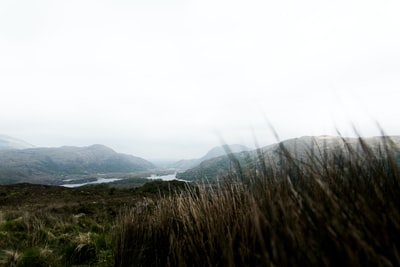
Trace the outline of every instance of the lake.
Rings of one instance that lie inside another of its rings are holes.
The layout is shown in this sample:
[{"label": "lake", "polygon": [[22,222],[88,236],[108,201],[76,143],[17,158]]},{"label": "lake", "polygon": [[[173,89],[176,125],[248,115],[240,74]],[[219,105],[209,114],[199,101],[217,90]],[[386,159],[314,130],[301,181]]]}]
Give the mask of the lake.
[{"label": "lake", "polygon": [[[108,183],[116,181],[121,180],[121,178],[98,178],[96,179],[98,180],[85,183],[71,184],[64,184],[60,186],[71,188],[83,186],[85,185],[96,184]],[[70,178],[69,180],[65,180],[65,182],[70,181],[72,180]]]},{"label": "lake", "polygon": [[[109,183],[116,181],[122,180],[122,178],[97,178],[97,180],[84,183],[82,183],[72,184],[72,183],[60,185],[62,186],[71,188],[78,187],[86,185],[96,184]],[[153,174],[148,177],[144,177],[147,179],[152,180],[160,180],[167,181],[176,180],[183,181],[185,180],[177,179],[176,177],[176,173],[172,174],[164,175],[159,175]],[[70,179],[66,180],[63,182],[68,182],[72,180]]]}]

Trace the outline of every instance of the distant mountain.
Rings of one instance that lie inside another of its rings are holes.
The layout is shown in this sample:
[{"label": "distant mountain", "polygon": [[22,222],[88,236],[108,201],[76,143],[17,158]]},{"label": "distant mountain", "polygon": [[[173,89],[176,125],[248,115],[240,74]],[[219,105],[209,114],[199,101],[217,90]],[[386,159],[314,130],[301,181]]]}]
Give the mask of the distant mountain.
[{"label": "distant mountain", "polygon": [[102,173],[121,173],[143,171],[155,168],[153,164],[141,158],[129,155],[117,153],[108,147],[101,145],[94,145],[86,147],[71,147],[67,146],[58,148],[33,148],[18,150],[6,150],[0,151],[0,183],[33,182],[48,180],[57,180],[66,175],[82,175]]},{"label": "distant mountain", "polygon": [[224,145],[215,147],[208,151],[207,154],[200,159],[202,161],[217,157],[225,155],[228,153],[237,153],[251,150],[251,149],[243,145],[238,144],[234,144],[232,145]]},{"label": "distant mountain", "polygon": [[181,170],[185,170],[196,167],[197,166],[202,162],[213,158],[221,156],[226,155],[227,152],[236,153],[244,151],[248,151],[251,149],[247,147],[242,145],[236,144],[232,144],[234,145],[224,145],[215,147],[210,150],[202,157],[197,159],[181,160],[177,162],[170,164],[169,167]]},{"label": "distant mountain", "polygon": [[[259,150],[248,151],[239,153],[234,153],[233,156],[222,156],[203,161],[200,165],[177,174],[177,178],[194,181],[206,179],[212,181],[227,174],[230,171],[235,171],[235,164],[239,163],[241,167],[245,169],[249,166],[260,163],[260,153],[263,159],[269,164],[276,166],[284,163],[281,162],[282,156],[289,156],[300,162],[305,162],[311,159],[320,159],[329,154],[339,151],[347,151],[350,149],[356,152],[362,151],[362,146],[359,138],[346,138],[331,136],[306,136],[298,138],[290,139],[279,143],[260,148]],[[362,138],[362,141],[367,145],[371,152],[377,154],[384,151],[386,143],[388,149],[396,155],[396,159],[400,164],[400,136],[392,136],[388,137],[378,137]]]},{"label": "distant mountain", "polygon": [[20,149],[33,148],[34,146],[22,140],[17,139],[6,135],[1,135],[0,133],[0,152],[1,150],[5,150]]}]

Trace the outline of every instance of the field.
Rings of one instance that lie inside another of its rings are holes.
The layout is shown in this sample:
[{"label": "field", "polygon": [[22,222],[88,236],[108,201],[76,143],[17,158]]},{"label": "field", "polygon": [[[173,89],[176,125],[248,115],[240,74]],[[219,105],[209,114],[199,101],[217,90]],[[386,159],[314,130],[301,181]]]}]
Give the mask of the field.
[{"label": "field", "polygon": [[141,210],[155,204],[153,200],[159,198],[159,193],[164,191],[167,195],[170,188],[179,188],[184,183],[153,181],[140,188],[115,188],[104,185],[89,186],[77,188],[67,188],[54,186],[23,184],[0,186],[0,266],[15,266],[16,262],[20,266],[71,266],[75,265],[86,266],[114,266],[114,236],[116,219],[124,210]]},{"label": "field", "polygon": [[106,186],[98,186],[73,189],[26,184],[0,187],[0,237],[1,261],[3,266],[218,266],[400,266],[400,176],[398,166],[398,154],[393,153],[389,143],[377,150],[372,150],[360,139],[360,150],[355,151],[349,146],[343,151],[334,151],[319,154],[311,153],[308,159],[296,159],[283,147],[279,165],[273,165],[260,153],[258,161],[250,168],[242,169],[239,164],[218,183],[210,184],[187,185],[177,182],[173,183],[155,182],[136,189],[117,189]]}]

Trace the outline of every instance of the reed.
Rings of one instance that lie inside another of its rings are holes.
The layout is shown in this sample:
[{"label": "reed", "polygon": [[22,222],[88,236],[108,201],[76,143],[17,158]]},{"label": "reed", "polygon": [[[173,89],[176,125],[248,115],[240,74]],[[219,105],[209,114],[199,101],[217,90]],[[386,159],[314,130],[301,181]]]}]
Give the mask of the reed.
[{"label": "reed", "polygon": [[357,145],[344,144],[340,149],[328,150],[323,147],[313,147],[308,150],[307,157],[300,157],[285,147],[281,147],[281,157],[278,163],[266,158],[260,149],[257,160],[250,167],[239,166],[216,185],[201,184],[198,191],[189,188],[185,191],[159,199],[151,209],[141,210],[131,209],[124,212],[119,216],[115,229],[114,253],[116,266],[400,266],[400,211],[400,178],[398,166],[398,155],[389,139],[377,148],[368,146],[360,137]]}]

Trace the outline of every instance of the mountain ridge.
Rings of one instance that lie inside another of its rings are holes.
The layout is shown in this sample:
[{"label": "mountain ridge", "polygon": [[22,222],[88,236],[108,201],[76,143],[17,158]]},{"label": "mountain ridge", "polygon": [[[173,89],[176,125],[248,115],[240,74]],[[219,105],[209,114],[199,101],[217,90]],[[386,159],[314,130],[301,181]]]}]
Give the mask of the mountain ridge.
[{"label": "mountain ridge", "polygon": [[238,144],[234,144],[230,145],[225,144],[220,146],[216,146],[212,148],[204,155],[200,158],[192,159],[184,159],[173,163],[169,165],[169,167],[183,171],[194,167],[202,163],[202,162],[219,156],[226,155],[227,152],[237,153],[238,152],[251,150],[251,149],[243,145]]},{"label": "mountain ridge", "polygon": [[123,173],[145,171],[156,168],[152,163],[142,158],[116,152],[110,148],[103,145],[94,145],[83,147],[66,146],[60,147],[30,148],[18,150],[6,150],[0,151],[0,183],[30,182],[34,183],[43,179],[56,181],[67,175],[84,175],[100,173]]},{"label": "mountain ridge", "polygon": [[177,178],[192,181],[203,180],[205,179],[211,181],[223,176],[235,168],[234,163],[239,163],[241,167],[245,167],[250,164],[255,164],[260,160],[258,156],[262,155],[263,159],[276,166],[281,165],[280,160],[284,157],[290,156],[298,161],[306,162],[311,156],[315,159],[321,158],[330,153],[335,153],[335,151],[345,151],[348,149],[358,152],[363,150],[362,143],[366,144],[371,153],[385,152],[386,148],[396,154],[398,163],[400,163],[400,136],[378,136],[363,138],[358,138],[334,136],[324,136],[305,136],[289,139],[254,150],[236,153],[230,156],[227,155],[214,158],[201,162],[200,165],[177,174]]},{"label": "mountain ridge", "polygon": [[0,135],[0,151],[5,150],[22,149],[31,148],[35,147],[33,145],[27,142],[20,139],[15,138],[7,135],[1,134]]}]

